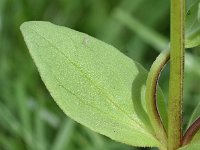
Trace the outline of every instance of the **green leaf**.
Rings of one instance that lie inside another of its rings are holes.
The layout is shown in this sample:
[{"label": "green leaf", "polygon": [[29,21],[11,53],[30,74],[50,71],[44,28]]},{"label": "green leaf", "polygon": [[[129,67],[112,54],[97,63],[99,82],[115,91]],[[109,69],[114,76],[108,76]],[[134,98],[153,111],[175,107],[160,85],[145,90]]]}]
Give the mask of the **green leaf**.
[{"label": "green leaf", "polygon": [[193,143],[189,144],[185,146],[178,149],[179,150],[199,150],[200,144],[200,143]]},{"label": "green leaf", "polygon": [[187,125],[187,129],[200,115],[200,101],[194,110]]},{"label": "green leaf", "polygon": [[196,143],[194,144],[190,144],[178,149],[179,150],[199,150],[200,144],[200,143]]},{"label": "green leaf", "polygon": [[[187,145],[182,149],[185,150],[198,150],[200,145],[200,131],[197,131],[197,132],[192,139],[189,145]],[[200,112],[200,103],[199,103],[194,110],[188,123],[187,128],[189,128],[196,119],[198,119]]]},{"label": "green leaf", "polygon": [[[150,120],[154,129],[155,133],[157,137],[163,144],[163,145],[167,145],[167,133],[166,135],[167,127],[167,112],[163,113],[166,114],[164,117],[159,117],[163,114],[158,112],[162,112],[163,111],[158,109],[157,109],[159,104],[157,101],[157,86],[159,78],[160,75],[162,70],[168,61],[169,59],[169,50],[165,50],[158,56],[152,65],[150,70],[148,76],[146,84],[146,95],[147,111],[149,115]],[[162,120],[161,118],[166,118]],[[165,107],[163,110],[166,110]],[[161,106],[160,108],[162,108]]]},{"label": "green leaf", "polygon": [[186,48],[190,48],[195,47],[199,45],[200,45],[200,0],[187,0],[186,3],[186,23],[185,40]]},{"label": "green leaf", "polygon": [[142,90],[145,85],[147,73],[146,70],[137,63],[122,54],[115,48],[83,33],[78,32],[65,27],[58,26],[47,22],[27,22],[21,25],[22,32],[27,45],[43,80],[47,88],[56,102],[64,112],[65,114],[82,124],[97,132],[107,136],[117,141],[136,146],[160,146],[160,144],[156,138],[151,134],[150,125],[147,115],[141,104]]}]

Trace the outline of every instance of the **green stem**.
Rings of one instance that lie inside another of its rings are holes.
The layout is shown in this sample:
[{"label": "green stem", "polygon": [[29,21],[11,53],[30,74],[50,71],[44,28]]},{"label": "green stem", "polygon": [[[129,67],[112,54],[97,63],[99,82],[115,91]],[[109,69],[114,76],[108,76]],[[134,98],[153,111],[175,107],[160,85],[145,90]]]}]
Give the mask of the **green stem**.
[{"label": "green stem", "polygon": [[181,144],[182,138],[182,109],[183,89],[184,67],[184,28],[185,4],[185,0],[171,0],[171,22],[170,41],[171,45],[170,56],[170,72],[169,91],[168,112],[169,112],[168,121],[168,150],[175,150],[179,148]]}]

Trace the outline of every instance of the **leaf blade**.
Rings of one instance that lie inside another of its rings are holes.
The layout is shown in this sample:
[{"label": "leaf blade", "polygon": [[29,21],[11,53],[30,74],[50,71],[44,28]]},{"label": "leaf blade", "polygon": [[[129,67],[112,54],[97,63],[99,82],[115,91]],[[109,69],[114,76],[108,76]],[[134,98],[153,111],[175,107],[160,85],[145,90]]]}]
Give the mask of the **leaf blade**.
[{"label": "leaf blade", "polygon": [[97,40],[87,35],[64,27],[60,27],[46,22],[27,22],[22,25],[21,29],[30,52],[34,60],[44,82],[53,97],[57,103],[66,114],[78,122],[88,127],[93,130],[109,137],[115,140],[128,144],[136,146],[159,146],[159,142],[150,134],[135,112],[132,100],[132,83],[138,73],[137,67],[133,61],[120,53],[115,48]]},{"label": "leaf blade", "polygon": [[195,47],[199,45],[200,45],[200,21],[199,17],[200,9],[200,0],[187,0],[186,3],[186,11],[187,9],[186,18],[186,22],[185,39],[185,44],[186,48],[190,48]]}]

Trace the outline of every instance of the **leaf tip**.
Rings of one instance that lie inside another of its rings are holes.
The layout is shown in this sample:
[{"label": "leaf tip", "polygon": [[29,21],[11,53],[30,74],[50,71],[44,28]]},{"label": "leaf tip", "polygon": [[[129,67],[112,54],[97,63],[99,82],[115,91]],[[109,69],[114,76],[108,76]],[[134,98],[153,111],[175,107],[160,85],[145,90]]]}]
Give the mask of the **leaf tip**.
[{"label": "leaf tip", "polygon": [[42,21],[28,21],[23,23],[22,23],[20,27],[20,29],[22,33],[29,28],[33,28],[39,26],[39,27],[45,25],[50,24],[50,22]]},{"label": "leaf tip", "polygon": [[32,21],[27,21],[29,22],[25,22],[21,24],[20,29],[22,33],[23,33],[25,29],[27,29],[28,26],[30,26],[30,22]]}]

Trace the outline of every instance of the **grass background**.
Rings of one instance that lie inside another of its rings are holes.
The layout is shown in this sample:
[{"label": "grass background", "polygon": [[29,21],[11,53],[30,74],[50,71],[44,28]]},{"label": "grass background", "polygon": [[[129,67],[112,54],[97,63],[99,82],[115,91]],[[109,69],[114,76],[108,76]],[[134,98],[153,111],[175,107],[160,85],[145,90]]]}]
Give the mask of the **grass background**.
[{"label": "grass background", "polygon": [[[23,22],[31,20],[44,20],[72,28],[79,31],[84,32],[115,46],[123,52],[127,56],[141,63],[148,70],[160,51],[167,47],[169,39],[169,0],[70,0],[0,0],[0,150],[124,150],[149,149],[147,148],[134,148],[111,140],[88,129],[66,117],[58,107],[50,96],[40,78],[36,68],[28,52],[19,29],[19,27]],[[196,117],[200,112],[195,107],[199,108],[198,102],[200,98],[200,52],[198,47],[191,50],[187,50],[186,56],[184,101],[183,110],[184,118],[183,116],[184,130],[189,120]],[[167,65],[161,76],[160,83],[167,99],[168,90],[169,66]]]}]

